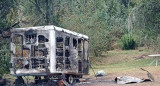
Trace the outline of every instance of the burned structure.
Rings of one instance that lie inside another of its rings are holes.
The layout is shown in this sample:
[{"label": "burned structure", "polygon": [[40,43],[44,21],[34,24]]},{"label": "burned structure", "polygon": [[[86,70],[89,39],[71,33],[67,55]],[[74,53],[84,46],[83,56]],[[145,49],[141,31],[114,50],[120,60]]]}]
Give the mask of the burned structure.
[{"label": "burned structure", "polygon": [[89,68],[89,61],[88,54],[89,56],[88,45],[88,36],[78,33],[65,29],[51,25],[49,26],[40,26],[36,27],[20,28],[15,28],[11,29],[11,50],[10,73],[15,76],[21,77],[22,76],[35,76],[36,80],[41,78],[43,76],[48,79],[52,78],[53,79],[59,79],[63,78],[67,79],[69,83],[73,83],[73,79],[77,79],[82,77],[82,75],[87,74],[88,74]]}]

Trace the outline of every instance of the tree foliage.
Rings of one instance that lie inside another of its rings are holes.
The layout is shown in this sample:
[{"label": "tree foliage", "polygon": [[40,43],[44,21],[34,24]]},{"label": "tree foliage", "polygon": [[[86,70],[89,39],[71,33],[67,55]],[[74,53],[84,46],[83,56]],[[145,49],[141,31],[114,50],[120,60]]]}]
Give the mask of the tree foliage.
[{"label": "tree foliage", "polygon": [[90,49],[91,55],[98,56],[99,56],[104,52],[115,48],[117,42],[120,39],[126,34],[129,36],[134,37],[137,46],[146,46],[147,48],[151,48],[159,46],[160,45],[156,45],[159,43],[158,38],[159,40],[160,26],[160,1],[158,0],[0,0],[0,29],[5,29],[9,27],[18,22],[20,23],[14,27],[24,27],[33,26],[48,25],[52,24],[58,26],[71,30],[88,35],[90,39]]},{"label": "tree foliage", "polygon": [[128,22],[127,24],[128,30],[131,34],[136,35],[137,39],[137,42],[139,46],[146,46],[148,48],[155,47],[156,44],[154,44],[158,41],[157,38],[159,36],[160,28],[159,30],[160,24],[160,18],[159,20],[160,12],[160,1],[158,0],[141,0],[141,2],[135,4],[137,5],[133,8],[131,10],[128,17],[127,22]]},{"label": "tree foliage", "polygon": [[[9,48],[10,50],[9,43],[10,43],[10,39],[6,38],[8,39],[3,38],[0,34],[0,41],[1,39],[0,44],[0,66],[1,64],[0,70],[0,74],[9,73],[9,66],[10,56],[10,52]],[[2,42],[2,40],[3,40],[3,41]]]}]

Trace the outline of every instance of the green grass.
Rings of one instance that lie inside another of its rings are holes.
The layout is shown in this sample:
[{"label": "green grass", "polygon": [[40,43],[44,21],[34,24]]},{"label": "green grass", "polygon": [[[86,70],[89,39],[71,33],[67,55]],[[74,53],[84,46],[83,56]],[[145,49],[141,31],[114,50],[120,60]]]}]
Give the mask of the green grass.
[{"label": "green grass", "polygon": [[114,64],[111,64],[107,65],[109,64],[97,66],[93,66],[93,68],[95,71],[102,70],[103,70],[108,73],[112,73],[121,72],[132,69],[138,69],[142,67],[148,67],[150,62],[154,59],[142,59],[140,60],[134,60],[126,62],[122,62]]},{"label": "green grass", "polygon": [[102,56],[98,57],[90,57],[92,65],[102,65],[109,64],[113,64],[126,61],[135,60],[137,58],[141,57],[143,55],[148,56],[146,55],[152,54],[154,53],[150,50],[148,50],[144,48],[139,48],[141,49],[133,50],[116,50],[105,52],[104,52]]},{"label": "green grass", "polygon": [[[94,60],[91,59],[93,63],[92,62],[92,66],[95,72],[100,71],[98,70],[103,70],[107,73],[115,73],[124,72],[136,69],[144,68],[145,67],[149,67],[149,64],[155,59],[148,57],[149,54],[153,54],[154,53],[150,50],[147,50],[143,48],[142,49],[132,50],[121,50],[115,51],[117,50],[111,51],[107,52],[109,53],[104,53],[102,57],[94,57]],[[139,58],[144,55],[145,57],[146,58],[139,59]],[[90,69],[90,74],[93,75],[93,71],[91,70]],[[152,66],[156,64],[154,63],[153,63]]]}]

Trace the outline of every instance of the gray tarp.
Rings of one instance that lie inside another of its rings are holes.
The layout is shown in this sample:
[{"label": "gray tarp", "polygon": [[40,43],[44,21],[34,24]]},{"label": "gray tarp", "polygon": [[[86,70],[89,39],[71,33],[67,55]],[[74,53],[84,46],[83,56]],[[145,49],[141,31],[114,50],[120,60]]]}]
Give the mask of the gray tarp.
[{"label": "gray tarp", "polygon": [[124,84],[137,83],[145,82],[152,81],[151,79],[142,79],[130,76],[124,76],[120,77],[116,77],[115,79],[115,82],[118,84]]},{"label": "gray tarp", "polygon": [[127,76],[124,76],[120,77],[116,77],[115,82],[116,80],[117,84],[122,84],[135,83],[139,83],[145,81],[143,80],[135,77]]},{"label": "gray tarp", "polygon": [[147,72],[148,79],[140,79],[135,77],[129,76],[116,77],[115,80],[116,83],[119,84],[123,84],[136,83],[146,82],[150,81],[153,82],[154,80],[154,78],[151,73],[150,73],[146,70],[142,68],[139,68],[142,70]]}]

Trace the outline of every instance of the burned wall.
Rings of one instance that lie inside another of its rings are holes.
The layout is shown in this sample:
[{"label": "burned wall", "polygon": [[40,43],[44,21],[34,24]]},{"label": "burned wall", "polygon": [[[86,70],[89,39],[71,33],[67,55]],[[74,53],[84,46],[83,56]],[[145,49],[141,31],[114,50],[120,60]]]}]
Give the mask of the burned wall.
[{"label": "burned wall", "polygon": [[49,39],[48,31],[44,30],[33,30],[31,29],[27,31],[16,31],[12,32],[11,39],[12,40],[11,43],[11,62],[14,69],[13,70],[16,74],[18,69],[20,71],[32,69],[39,70],[43,69],[43,71],[37,71],[37,73],[40,72],[38,73],[46,72],[48,69],[48,65],[49,57],[48,53],[49,43],[48,37]]},{"label": "burned wall", "polygon": [[88,54],[88,41],[82,38],[79,38],[78,36],[62,32],[58,31],[56,33],[56,62],[57,60],[56,66],[56,70],[59,71],[67,72],[80,73],[88,73],[88,61],[89,63]]}]

